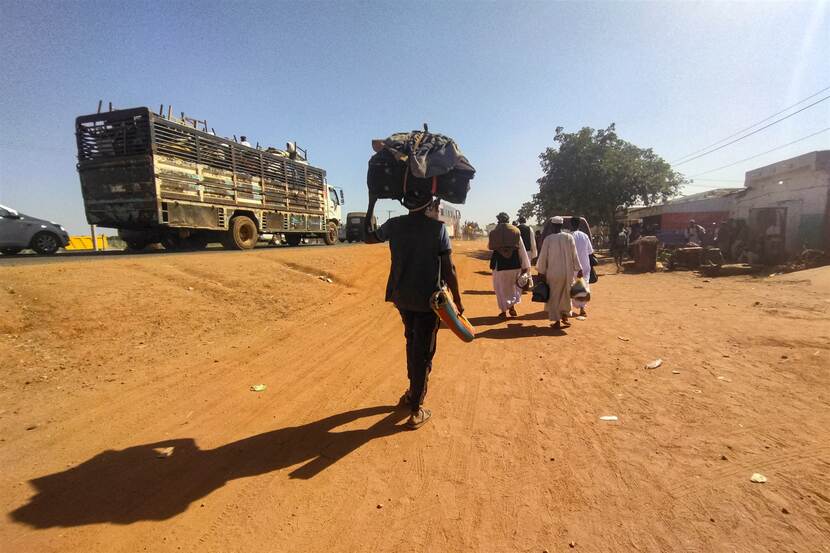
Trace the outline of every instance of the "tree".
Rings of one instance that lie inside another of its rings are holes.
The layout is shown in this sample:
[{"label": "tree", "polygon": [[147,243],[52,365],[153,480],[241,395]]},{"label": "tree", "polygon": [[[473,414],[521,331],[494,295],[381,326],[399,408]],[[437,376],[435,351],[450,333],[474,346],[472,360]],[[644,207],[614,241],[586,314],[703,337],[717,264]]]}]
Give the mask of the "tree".
[{"label": "tree", "polygon": [[523,204],[520,208],[517,213],[517,217],[523,217],[528,220],[533,218],[537,218],[537,222],[541,222],[540,220],[541,218],[538,211],[537,206],[533,201],[528,201]]},{"label": "tree", "polygon": [[685,181],[684,177],[650,149],[643,149],[619,138],[613,123],[605,129],[595,130],[586,126],[574,133],[565,133],[563,127],[557,127],[554,139],[556,146],[547,149],[539,156],[544,175],[538,180],[539,192],[533,196],[533,200],[523,205],[519,213],[531,213],[542,219],[558,214],[584,215],[591,224],[614,225],[615,214],[619,208],[641,203],[647,205],[666,200],[677,194],[679,188]]}]

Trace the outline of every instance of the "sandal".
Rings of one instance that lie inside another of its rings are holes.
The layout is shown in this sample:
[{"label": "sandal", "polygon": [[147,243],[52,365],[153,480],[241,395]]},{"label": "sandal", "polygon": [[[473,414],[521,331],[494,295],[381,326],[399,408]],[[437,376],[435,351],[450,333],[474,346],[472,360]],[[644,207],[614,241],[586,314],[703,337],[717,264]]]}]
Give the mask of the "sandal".
[{"label": "sandal", "polygon": [[510,307],[509,311],[510,316],[515,317],[519,316],[518,315],[516,311],[515,307]]},{"label": "sandal", "polygon": [[417,412],[413,412],[410,416],[406,423],[406,428],[413,430],[417,429],[424,425],[431,417],[431,411],[427,409],[423,408],[419,408]]}]

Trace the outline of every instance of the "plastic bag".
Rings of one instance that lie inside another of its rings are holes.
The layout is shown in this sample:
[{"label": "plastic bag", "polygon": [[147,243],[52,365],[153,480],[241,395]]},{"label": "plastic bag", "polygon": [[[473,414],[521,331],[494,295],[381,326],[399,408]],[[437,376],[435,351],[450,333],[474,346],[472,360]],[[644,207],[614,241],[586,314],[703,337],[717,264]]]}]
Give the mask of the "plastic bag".
[{"label": "plastic bag", "polygon": [[590,301],[590,293],[587,285],[583,277],[578,277],[574,283],[571,287],[570,292],[570,297],[574,299],[578,299],[584,301]]},{"label": "plastic bag", "polygon": [[523,291],[529,291],[533,289],[534,285],[532,277],[529,273],[521,273],[517,278],[517,287]]}]

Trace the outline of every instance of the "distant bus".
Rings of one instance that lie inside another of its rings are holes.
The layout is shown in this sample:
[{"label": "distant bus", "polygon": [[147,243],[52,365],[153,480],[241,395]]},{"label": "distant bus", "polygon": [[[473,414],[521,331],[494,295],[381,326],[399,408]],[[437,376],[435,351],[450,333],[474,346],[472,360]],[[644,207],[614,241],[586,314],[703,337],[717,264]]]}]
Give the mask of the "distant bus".
[{"label": "distant bus", "polygon": [[432,214],[439,220],[445,223],[450,237],[461,237],[462,233],[461,224],[461,215],[459,210],[443,202],[438,205],[437,215],[434,208],[432,208]]}]

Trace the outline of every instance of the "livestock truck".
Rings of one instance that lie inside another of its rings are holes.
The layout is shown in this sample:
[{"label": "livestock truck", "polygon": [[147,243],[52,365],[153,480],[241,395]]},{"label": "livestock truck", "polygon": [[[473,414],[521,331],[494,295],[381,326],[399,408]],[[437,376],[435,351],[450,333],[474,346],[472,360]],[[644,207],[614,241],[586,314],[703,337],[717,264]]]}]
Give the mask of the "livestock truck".
[{"label": "livestock truck", "polygon": [[77,163],[87,220],[90,224],[116,229],[130,249],[141,249],[152,243],[161,243],[166,249],[201,249],[211,242],[220,242],[226,249],[252,249],[261,238],[284,238],[289,245],[298,245],[306,238],[319,238],[329,245],[337,243],[344,193],[327,183],[325,170],[310,165],[290,142],[286,150],[252,147],[208,133],[206,121],[202,131],[192,119],[177,119],[142,107],[116,110],[81,116],[76,119]]}]

